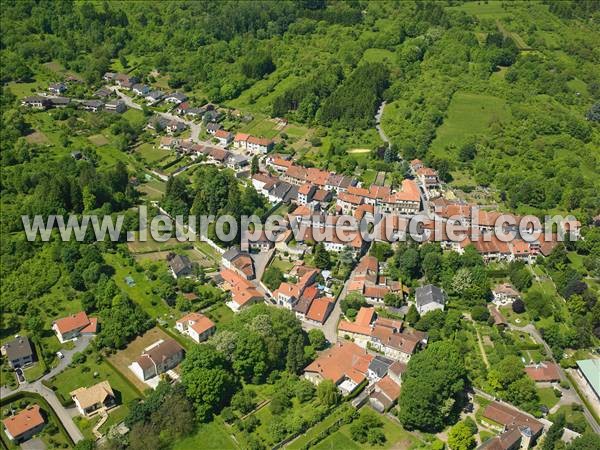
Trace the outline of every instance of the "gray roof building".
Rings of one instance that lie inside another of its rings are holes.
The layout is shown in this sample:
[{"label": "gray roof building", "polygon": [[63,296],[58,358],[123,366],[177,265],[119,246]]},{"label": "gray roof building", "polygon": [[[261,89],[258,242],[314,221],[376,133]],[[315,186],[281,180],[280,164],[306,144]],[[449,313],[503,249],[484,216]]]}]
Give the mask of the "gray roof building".
[{"label": "gray roof building", "polygon": [[180,276],[190,275],[192,271],[192,265],[188,257],[184,255],[171,255],[167,258],[170,269],[174,277],[177,278]]},{"label": "gray roof building", "polygon": [[393,363],[394,361],[388,358],[384,357],[380,355],[376,355],[371,362],[368,368],[370,372],[371,371],[376,374],[378,378],[383,378],[387,373],[389,368]]},{"label": "gray roof building", "polygon": [[425,286],[417,288],[415,294],[416,307],[420,314],[428,312],[434,309],[444,309],[446,301],[446,295],[442,289],[434,285],[429,284]]},{"label": "gray roof building", "polygon": [[6,357],[10,365],[14,368],[20,367],[28,363],[33,362],[33,348],[28,337],[20,336],[6,343],[2,347],[2,352]]}]

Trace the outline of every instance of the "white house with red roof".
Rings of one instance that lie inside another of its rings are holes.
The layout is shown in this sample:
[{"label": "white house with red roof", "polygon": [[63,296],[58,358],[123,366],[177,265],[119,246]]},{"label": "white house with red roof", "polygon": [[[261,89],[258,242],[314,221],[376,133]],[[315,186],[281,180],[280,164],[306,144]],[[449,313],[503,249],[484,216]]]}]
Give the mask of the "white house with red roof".
[{"label": "white house with red roof", "polygon": [[98,320],[96,317],[88,317],[84,311],[59,319],[53,322],[52,328],[61,343],[77,339],[80,335],[92,335],[97,332]]},{"label": "white house with red roof", "polygon": [[41,431],[45,424],[45,421],[41,413],[40,406],[36,404],[29,406],[18,413],[3,420],[6,434],[10,441],[18,444],[27,440],[37,433]]},{"label": "white house with red roof", "polygon": [[196,312],[192,312],[184,316],[176,321],[175,327],[180,333],[189,335],[196,343],[198,343],[205,341],[215,332],[216,328],[214,322],[204,315]]}]

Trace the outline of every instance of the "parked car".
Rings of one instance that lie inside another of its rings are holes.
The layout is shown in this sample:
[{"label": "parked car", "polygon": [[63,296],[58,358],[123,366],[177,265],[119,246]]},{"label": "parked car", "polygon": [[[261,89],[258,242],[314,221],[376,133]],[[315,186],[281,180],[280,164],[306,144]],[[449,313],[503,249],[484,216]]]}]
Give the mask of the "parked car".
[{"label": "parked car", "polygon": [[25,381],[25,380],[23,372],[21,368],[17,368],[15,371],[16,374],[20,383],[26,382]]},{"label": "parked car", "polygon": [[64,358],[64,354],[60,351],[59,350],[56,354],[56,355],[59,359],[63,359]]}]

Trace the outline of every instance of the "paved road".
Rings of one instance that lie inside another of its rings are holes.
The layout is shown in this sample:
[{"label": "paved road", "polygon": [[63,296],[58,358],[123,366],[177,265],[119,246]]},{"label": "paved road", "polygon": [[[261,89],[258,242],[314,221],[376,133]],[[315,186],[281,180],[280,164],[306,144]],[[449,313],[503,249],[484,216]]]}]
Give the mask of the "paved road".
[{"label": "paved road", "polygon": [[[549,358],[554,361],[553,355],[550,346],[545,341],[535,326],[531,324],[528,324],[522,327],[514,326],[516,325],[509,324],[509,329],[528,333],[537,343],[543,346]],[[570,398],[572,394],[573,401],[579,404],[583,407],[583,413],[591,427],[595,432],[600,434],[600,423],[599,425],[575,389],[576,388],[572,386]],[[559,373],[562,380],[568,381],[568,379],[565,372],[558,363]],[[570,392],[563,390],[563,393]]]},{"label": "paved road", "polygon": [[[340,304],[342,299],[347,295],[347,291],[349,283],[353,278],[356,270],[356,267],[355,267],[348,278],[347,278],[341,291],[339,295],[337,296],[335,305],[333,310],[327,320],[321,328],[325,336],[329,342],[333,344],[333,343],[337,342],[338,337],[337,332],[337,326],[342,313]],[[368,252],[369,248],[365,251]]]},{"label": "paved road", "polygon": [[62,350],[64,358],[59,360],[58,365],[52,369],[40,379],[32,383],[23,382],[17,389],[13,390],[6,389],[4,386],[0,387],[0,397],[3,398],[18,392],[31,392],[39,394],[45,399],[56,414],[72,440],[76,443],[83,439],[83,435],[72,419],[73,415],[73,408],[65,408],[60,402],[54,392],[42,384],[42,380],[48,380],[59,373],[66,369],[71,362],[74,354],[83,351],[90,343],[92,336],[83,336],[74,342],[74,348],[69,350]]},{"label": "paved road", "polygon": [[[175,115],[168,112],[157,112],[155,113],[169,120],[176,120],[184,123],[190,128],[191,132],[190,139],[195,142],[200,142],[199,135],[201,130],[201,126],[194,122]],[[117,86],[105,86],[117,94],[129,108],[141,110],[142,106],[135,102],[133,98],[120,91]]]},{"label": "paved road", "polygon": [[390,145],[390,143],[389,139],[383,130],[381,126],[381,120],[386,103],[384,100],[379,107],[375,116],[376,128],[382,140],[389,145]]}]

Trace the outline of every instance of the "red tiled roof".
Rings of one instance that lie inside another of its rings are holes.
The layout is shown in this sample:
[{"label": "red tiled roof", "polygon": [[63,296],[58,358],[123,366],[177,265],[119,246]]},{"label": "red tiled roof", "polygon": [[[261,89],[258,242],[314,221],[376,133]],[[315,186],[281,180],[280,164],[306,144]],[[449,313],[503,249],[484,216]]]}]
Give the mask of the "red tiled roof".
[{"label": "red tiled roof", "polygon": [[393,402],[399,397],[400,393],[400,386],[387,375],[376,383],[376,387],[385,394],[387,398]]},{"label": "red tiled roof", "polygon": [[318,298],[313,301],[306,315],[308,319],[321,323],[325,322],[328,316],[335,299],[326,297],[321,297],[323,298]]},{"label": "red tiled roof", "polygon": [[4,425],[13,438],[16,438],[30,430],[31,430],[45,423],[40,411],[40,405],[34,404],[21,411],[13,416],[3,420]]},{"label": "red tiled roof", "polygon": [[68,333],[76,330],[80,330],[90,325],[90,320],[85,312],[81,310],[81,312],[62,318],[56,320],[54,323],[59,332],[62,334]]},{"label": "red tiled roof", "polygon": [[254,137],[255,136],[250,135],[247,140],[248,142],[256,145],[265,146],[267,147],[272,144],[273,141],[271,139]]},{"label": "red tiled roof", "polygon": [[250,136],[249,134],[243,133],[237,133],[235,136],[234,141],[239,142],[243,142],[247,141]]},{"label": "red tiled roof", "polygon": [[222,129],[220,129],[215,132],[214,136],[218,138],[229,138],[231,133]]},{"label": "red tiled roof", "polygon": [[190,327],[199,334],[201,334],[209,330],[215,326],[214,322],[204,315],[196,312],[192,312],[184,316],[177,321],[177,323],[182,323],[187,325],[190,321],[191,323]]},{"label": "red tiled roof", "polygon": [[373,317],[375,313],[375,309],[371,307],[361,307],[356,317],[354,322],[350,322],[345,320],[341,320],[338,325],[338,330],[347,332],[360,334],[367,335],[371,335],[371,322],[373,321]]},{"label": "red tiled roof", "polygon": [[339,342],[334,346],[326,351],[318,358],[305,368],[305,372],[312,372],[320,374],[324,379],[328,379],[337,384],[345,377],[352,379],[355,383],[359,383],[366,379],[366,374],[370,363],[373,358],[368,352],[352,342]]},{"label": "red tiled roof", "polygon": [[303,185],[298,189],[298,193],[301,194],[308,195],[313,187],[314,186],[309,183],[307,183]]},{"label": "red tiled roof", "polygon": [[560,380],[560,376],[558,367],[555,363],[547,361],[548,362],[543,362],[534,366],[529,366],[525,367],[525,371],[528,376],[537,382],[549,382],[556,381]]}]

